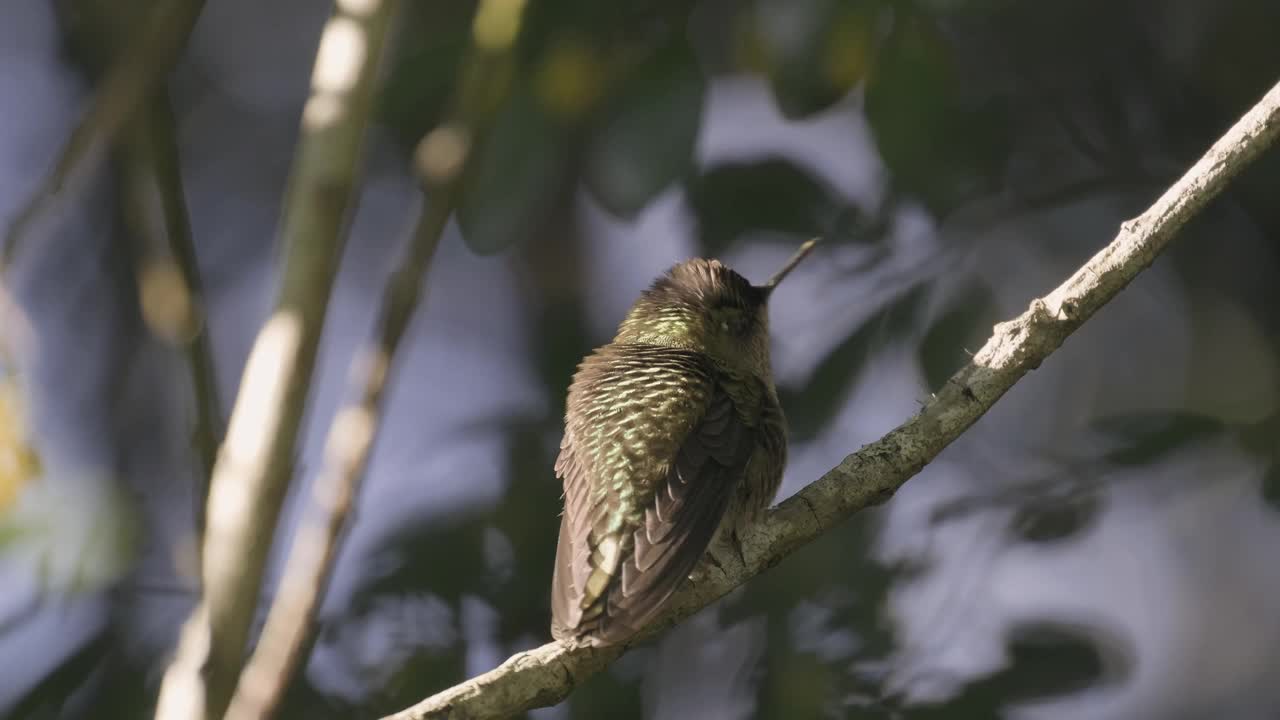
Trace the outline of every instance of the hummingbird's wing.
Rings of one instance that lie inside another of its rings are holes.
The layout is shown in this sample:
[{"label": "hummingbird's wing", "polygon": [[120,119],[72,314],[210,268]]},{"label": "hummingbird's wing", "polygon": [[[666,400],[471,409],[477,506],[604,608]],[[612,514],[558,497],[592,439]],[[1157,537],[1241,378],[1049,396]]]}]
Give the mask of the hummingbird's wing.
[{"label": "hummingbird's wing", "polygon": [[623,640],[641,628],[695,566],[712,539],[743,476],[754,447],[759,405],[731,395],[708,360],[698,353],[678,349],[635,345],[607,348],[585,360],[570,390],[570,411],[556,471],[564,481],[565,501],[552,588],[553,635],[560,637],[587,635],[605,643]]}]

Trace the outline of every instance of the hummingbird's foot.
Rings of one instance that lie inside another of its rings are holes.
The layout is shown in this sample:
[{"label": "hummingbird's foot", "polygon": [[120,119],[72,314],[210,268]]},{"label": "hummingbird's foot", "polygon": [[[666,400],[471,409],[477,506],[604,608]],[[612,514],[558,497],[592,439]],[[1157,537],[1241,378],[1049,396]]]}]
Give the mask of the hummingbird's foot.
[{"label": "hummingbird's foot", "polygon": [[742,542],[737,530],[736,525],[729,535],[729,543],[736,553],[744,568],[747,564],[745,556]]},{"label": "hummingbird's foot", "polygon": [[[722,534],[714,540],[689,576],[689,580],[695,584],[704,580],[709,576],[713,568],[722,575],[728,575],[730,571],[726,564],[733,565],[733,556],[745,568],[746,562],[742,543],[735,529]],[[719,559],[723,553],[725,560]]]},{"label": "hummingbird's foot", "polygon": [[726,571],[722,564],[716,556],[714,548],[709,548],[703,557],[689,574],[688,579],[695,584],[702,583],[710,574],[713,567],[723,575]]}]

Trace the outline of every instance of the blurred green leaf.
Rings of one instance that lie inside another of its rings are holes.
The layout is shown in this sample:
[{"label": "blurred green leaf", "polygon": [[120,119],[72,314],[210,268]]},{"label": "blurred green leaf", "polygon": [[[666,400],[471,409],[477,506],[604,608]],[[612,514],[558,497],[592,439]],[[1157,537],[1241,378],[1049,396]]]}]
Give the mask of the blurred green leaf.
[{"label": "blurred green leaf", "polygon": [[1158,461],[1169,453],[1185,447],[1192,442],[1226,431],[1227,426],[1219,419],[1192,412],[1151,411],[1111,415],[1093,421],[1090,425],[1091,429],[1103,434],[1117,445],[1104,459],[1111,464],[1129,466],[1145,466]]},{"label": "blurred green leaf", "polygon": [[431,42],[413,45],[400,57],[395,60],[379,96],[378,112],[381,120],[391,127],[402,143],[411,148],[429,131],[438,125],[442,118],[453,93],[464,53],[469,46],[469,35],[465,32],[433,34]]},{"label": "blurred green leaf", "polygon": [[683,176],[692,164],[696,141],[701,122],[705,80],[690,49],[681,41],[672,44],[645,63],[626,79],[611,104],[606,108],[599,128],[588,143],[584,167],[584,180],[588,189],[607,210],[621,217],[632,217],[664,189]]},{"label": "blurred green leaf", "polygon": [[1102,499],[1097,492],[1080,492],[1069,496],[1050,497],[1029,503],[1017,509],[1010,522],[1010,530],[1019,540],[1035,543],[1051,543],[1071,538],[1089,528],[1097,519],[1102,509]]},{"label": "blurred green leaf", "polygon": [[[48,718],[76,717],[76,711],[76,697],[86,686],[96,684],[95,670],[100,670],[111,653],[112,637],[105,629],[99,631],[83,645],[67,656],[33,686],[25,691],[8,709],[6,717],[15,720],[34,720]],[[102,707],[96,707],[103,717],[114,716]],[[135,703],[145,695],[139,694],[133,698]]]},{"label": "blurred green leaf", "polygon": [[963,95],[965,87],[955,73],[956,62],[948,46],[930,20],[907,10],[898,14],[868,82],[865,97],[865,110],[883,160],[893,175],[894,189],[918,195],[933,212],[943,214],[970,196],[997,186],[1007,156],[1008,133],[1006,118],[998,105],[968,103]]},{"label": "blurred green leaf", "polygon": [[1266,472],[1263,479],[1261,488],[1263,500],[1273,509],[1280,509],[1280,464],[1273,463]]},{"label": "blurred green leaf", "polygon": [[464,179],[458,217],[464,239],[472,250],[479,254],[493,254],[506,249],[516,242],[549,211],[552,201],[561,188],[566,170],[565,149],[567,141],[564,129],[548,116],[527,85],[521,85],[504,103],[488,132],[482,138]]},{"label": "blurred green leaf", "polygon": [[435,128],[442,120],[455,91],[463,60],[471,45],[471,27],[475,2],[471,0],[455,0],[451,2],[409,2],[401,11],[401,39],[388,63],[388,75],[379,90],[377,111],[380,120],[388,125],[406,148],[412,150],[426,133]]},{"label": "blurred green leaf", "polygon": [[111,586],[128,572],[136,559],[141,538],[138,513],[134,500],[112,478],[89,475],[72,479],[64,476],[57,482],[44,483],[35,487],[20,511],[0,521],[0,546],[11,543],[34,563],[34,574],[40,586],[49,591],[73,594],[96,592]]},{"label": "blurred green leaf", "polygon": [[758,711],[760,717],[823,717],[834,695],[834,691],[839,685],[839,669],[810,654],[797,652],[784,646],[765,654]]},{"label": "blurred green leaf", "polygon": [[1004,669],[966,685],[959,695],[940,704],[912,708],[896,716],[917,720],[967,718],[993,718],[1006,716],[1008,705],[1020,702],[1043,701],[1087,690],[1097,691],[1104,686],[1113,686],[1132,673],[1133,660],[1120,650],[1123,642],[1104,628],[1079,626],[1042,621],[1024,623],[1009,631],[1005,643],[1009,664]]},{"label": "blurred green leaf", "polygon": [[991,291],[984,285],[974,285],[950,300],[950,308],[929,327],[919,347],[920,362],[929,388],[936,390],[969,359],[966,351],[973,352],[985,338],[991,327],[1000,320]]},{"label": "blurred green leaf", "polygon": [[686,187],[688,200],[697,218],[702,251],[709,256],[719,255],[745,232],[760,230],[773,231],[803,236],[811,236],[823,232],[828,221],[839,214],[837,198],[826,184],[792,162],[778,157],[760,161],[718,165],[690,180]]},{"label": "blurred green leaf", "polygon": [[6,519],[0,520],[0,553],[9,545],[21,540],[31,532],[33,529],[26,525]]},{"label": "blurred green leaf", "polygon": [[594,43],[574,35],[566,35],[550,45],[537,64],[532,78],[539,101],[550,115],[566,123],[575,123],[591,111],[604,91],[609,76],[607,55]]},{"label": "blurred green leaf", "polygon": [[875,33],[883,3],[876,0],[786,0],[759,5],[752,23],[748,27],[749,63],[760,66],[769,79],[775,99],[782,114],[790,119],[800,119],[827,109],[841,100],[869,74],[873,59]]},{"label": "blurred green leaf", "polygon": [[1106,681],[1116,681],[1120,666],[1109,663],[1107,659],[1118,660],[1120,655],[1112,657],[1109,651],[1117,649],[1119,643],[1099,642],[1111,636],[1101,628],[1060,624],[1056,622],[1028,622],[1014,627],[1008,634],[1007,647],[1011,661],[1010,668],[999,675],[1000,695],[1006,702],[1041,700],[1094,688]]},{"label": "blurred green leaf", "polygon": [[353,597],[353,605],[372,602],[376,597],[400,595],[411,589],[427,589],[455,607],[464,594],[476,591],[481,581],[480,571],[485,567],[482,552],[482,517],[473,512],[459,512],[446,518],[437,518],[429,522],[396,530],[385,542],[386,547],[403,548],[408,552],[394,552],[398,565],[390,572],[370,579]]},{"label": "blurred green leaf", "polygon": [[156,2],[147,0],[56,0],[52,4],[56,12],[70,56],[90,77],[98,78],[116,58],[122,45],[131,41],[136,28],[142,24]]}]

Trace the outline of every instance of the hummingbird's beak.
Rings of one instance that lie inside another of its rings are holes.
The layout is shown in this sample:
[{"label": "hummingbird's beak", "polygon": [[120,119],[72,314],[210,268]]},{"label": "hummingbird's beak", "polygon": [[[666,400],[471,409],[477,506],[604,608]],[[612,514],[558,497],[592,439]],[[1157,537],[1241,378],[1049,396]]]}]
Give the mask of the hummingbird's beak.
[{"label": "hummingbird's beak", "polygon": [[809,254],[819,241],[819,238],[813,238],[803,243],[781,268],[762,286],[766,294],[770,294],[785,277]]}]

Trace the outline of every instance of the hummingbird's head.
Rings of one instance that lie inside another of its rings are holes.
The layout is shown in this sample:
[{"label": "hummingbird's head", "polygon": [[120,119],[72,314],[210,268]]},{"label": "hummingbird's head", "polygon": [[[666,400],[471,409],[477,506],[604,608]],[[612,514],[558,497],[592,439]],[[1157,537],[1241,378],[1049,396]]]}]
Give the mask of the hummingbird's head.
[{"label": "hummingbird's head", "polygon": [[768,379],[772,375],[769,357],[768,300],[778,283],[810,250],[814,240],[803,246],[781,271],[764,285],[756,286],[718,260],[695,258],[676,265],[644,291],[620,326],[615,342],[656,344],[684,348],[706,353],[724,366]]}]

